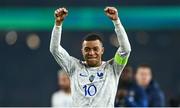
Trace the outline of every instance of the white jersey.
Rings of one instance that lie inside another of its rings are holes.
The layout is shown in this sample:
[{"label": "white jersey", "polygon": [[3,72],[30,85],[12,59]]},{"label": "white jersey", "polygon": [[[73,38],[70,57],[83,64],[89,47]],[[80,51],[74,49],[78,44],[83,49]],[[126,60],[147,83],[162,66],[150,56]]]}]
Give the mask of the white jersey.
[{"label": "white jersey", "polygon": [[86,66],[84,62],[77,59],[69,55],[65,49],[60,45],[62,26],[54,26],[52,33],[50,46],[50,50],[57,62],[68,74],[70,78],[71,84],[71,90],[72,94],[73,104],[74,107],[79,106],[84,107],[114,107],[114,102],[118,84],[119,78],[121,73],[127,62],[131,49],[129,41],[126,33],[122,25],[121,24],[120,20],[113,21],[113,22],[115,26],[115,29],[120,47],[118,49],[113,59],[109,60],[111,61],[102,62],[101,66],[97,67],[90,67]]},{"label": "white jersey", "polygon": [[52,107],[72,107],[72,97],[70,93],[68,94],[61,90],[60,90],[56,92],[52,95],[51,103]]}]

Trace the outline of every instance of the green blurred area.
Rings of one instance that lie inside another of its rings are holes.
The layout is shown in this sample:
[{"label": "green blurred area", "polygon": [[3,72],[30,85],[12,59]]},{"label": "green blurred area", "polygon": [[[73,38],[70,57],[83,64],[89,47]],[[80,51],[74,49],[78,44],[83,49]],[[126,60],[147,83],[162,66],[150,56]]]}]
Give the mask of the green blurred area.
[{"label": "green blurred area", "polygon": [[[152,7],[118,7],[119,15],[123,24],[124,25],[126,29],[135,30],[155,30],[164,29],[180,29],[180,7],[172,7],[174,6],[168,7],[155,7],[150,6]],[[36,8],[38,7],[30,8],[13,8],[8,7],[4,8],[0,8],[0,30],[7,30],[11,29],[20,30],[51,30],[53,26],[54,22],[54,13],[55,7],[45,8]],[[81,8],[76,7],[72,7],[67,10],[69,10],[69,14],[64,23],[64,28],[67,30],[84,30],[99,29],[108,30],[113,28],[113,26],[111,22],[105,15],[103,11],[103,7],[94,8],[92,7],[79,7]]]}]

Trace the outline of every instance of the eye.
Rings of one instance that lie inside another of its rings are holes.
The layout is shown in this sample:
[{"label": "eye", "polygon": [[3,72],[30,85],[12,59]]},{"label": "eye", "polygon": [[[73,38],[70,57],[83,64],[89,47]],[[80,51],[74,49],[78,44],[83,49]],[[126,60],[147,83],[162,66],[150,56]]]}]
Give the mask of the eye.
[{"label": "eye", "polygon": [[99,51],[99,48],[98,47],[94,47],[93,50],[97,52]]},{"label": "eye", "polygon": [[90,51],[90,48],[86,47],[84,49],[85,53],[86,52]]}]

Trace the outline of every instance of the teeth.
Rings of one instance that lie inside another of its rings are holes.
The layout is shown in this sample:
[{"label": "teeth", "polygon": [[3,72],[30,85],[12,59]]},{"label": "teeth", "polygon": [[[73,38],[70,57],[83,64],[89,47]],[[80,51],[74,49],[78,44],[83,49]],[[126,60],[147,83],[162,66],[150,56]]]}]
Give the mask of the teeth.
[{"label": "teeth", "polygon": [[88,58],[89,60],[93,60],[97,58]]}]

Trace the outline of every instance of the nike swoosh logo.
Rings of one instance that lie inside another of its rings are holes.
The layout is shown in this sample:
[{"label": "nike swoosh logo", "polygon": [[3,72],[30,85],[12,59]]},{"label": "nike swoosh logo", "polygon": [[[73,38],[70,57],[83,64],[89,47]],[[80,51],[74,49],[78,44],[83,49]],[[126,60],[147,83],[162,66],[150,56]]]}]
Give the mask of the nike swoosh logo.
[{"label": "nike swoosh logo", "polygon": [[87,77],[87,75],[83,75],[82,73],[78,74],[83,77]]}]

